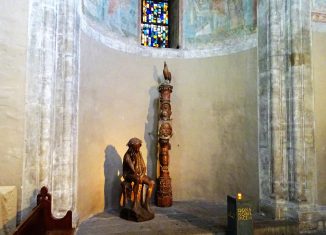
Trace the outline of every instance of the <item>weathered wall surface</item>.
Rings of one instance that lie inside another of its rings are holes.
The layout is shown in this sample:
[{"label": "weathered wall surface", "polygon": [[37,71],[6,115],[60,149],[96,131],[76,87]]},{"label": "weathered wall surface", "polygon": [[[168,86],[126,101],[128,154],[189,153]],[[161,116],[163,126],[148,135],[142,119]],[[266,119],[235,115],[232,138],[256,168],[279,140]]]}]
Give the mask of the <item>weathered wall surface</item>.
[{"label": "weathered wall surface", "polygon": [[122,1],[118,0],[83,0],[83,12],[105,25],[109,29],[113,32],[117,33],[122,36],[134,38],[132,39],[137,40],[138,30],[138,21],[139,17],[138,15],[139,11],[138,9],[139,5],[139,1],[135,0],[126,0]]},{"label": "weathered wall surface", "polygon": [[22,177],[22,169],[24,141],[24,116],[25,110],[24,106],[25,86],[26,60],[27,36],[28,12],[28,1],[10,0],[5,0],[1,2],[0,27],[0,107],[0,171],[0,185],[13,185],[17,186],[18,192],[18,202],[20,205],[20,197]]},{"label": "weathered wall surface", "polygon": [[326,9],[326,2],[323,0],[313,0],[313,4],[312,4],[315,10],[322,11],[324,11],[325,13]]},{"label": "weathered wall surface", "polygon": [[326,167],[325,169],[326,163],[326,110],[325,106],[326,102],[326,61],[326,32],[313,32],[312,51],[313,72],[314,80],[315,102],[315,138],[316,146],[317,168],[317,178],[318,200],[318,204],[326,205]]},{"label": "weathered wall surface", "polygon": [[52,209],[54,216],[61,217],[70,209],[74,211],[76,194],[75,185],[77,139],[77,107],[78,103],[79,57],[78,51],[79,43],[79,23],[77,15],[77,0],[30,0],[28,45],[26,83],[26,98],[25,105],[26,111],[25,134],[25,145],[22,199],[23,217],[27,216],[36,203],[35,193],[39,191],[41,186],[47,186],[53,198]]},{"label": "weathered wall surface", "polygon": [[[225,203],[226,195],[241,191],[258,200],[257,127],[257,69],[256,48],[241,53],[225,56],[202,59],[168,59],[168,64],[173,76],[172,111],[174,134],[172,141],[170,172],[172,179],[174,200],[196,200],[202,199]],[[138,137],[144,141],[141,150],[148,166],[148,172],[151,177],[156,177],[156,158],[155,153],[156,145],[157,117],[158,77],[162,77],[163,59],[144,57],[119,52],[108,48],[82,34],[81,39],[81,55],[79,129],[78,186],[78,210],[81,220],[92,214],[118,205],[122,158],[127,149],[126,144],[131,137]]]},{"label": "weathered wall surface", "polygon": [[237,37],[243,37],[244,35],[248,35],[254,32],[256,28],[256,1],[252,0],[237,0],[233,1],[213,0],[199,1],[201,0],[189,0],[184,1],[183,16],[183,30],[184,44],[185,48],[194,48],[211,47],[220,42],[227,39]]},{"label": "weathered wall surface", "polygon": [[[181,21],[180,30],[181,39],[179,43],[180,47],[186,49],[211,48],[222,42],[234,39],[246,37],[254,33],[256,29],[256,8],[257,0],[236,0],[232,1],[222,0],[180,0],[180,5],[184,7],[180,11],[180,18],[171,24],[178,25]],[[122,36],[127,37],[131,40],[140,44],[140,40],[138,36],[140,17],[140,5],[139,1],[133,0],[83,0],[82,5],[83,13],[94,19],[112,33]]]}]

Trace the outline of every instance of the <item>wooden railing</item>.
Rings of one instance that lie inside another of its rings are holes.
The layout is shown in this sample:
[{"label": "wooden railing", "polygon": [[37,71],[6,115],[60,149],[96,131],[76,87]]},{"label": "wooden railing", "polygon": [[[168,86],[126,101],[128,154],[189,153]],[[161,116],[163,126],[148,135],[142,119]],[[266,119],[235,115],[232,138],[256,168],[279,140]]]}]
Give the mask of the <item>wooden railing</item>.
[{"label": "wooden railing", "polygon": [[51,212],[51,194],[48,193],[48,189],[46,187],[42,187],[40,192],[37,196],[37,205],[32,211],[28,217],[17,227],[13,235],[47,235],[54,234],[67,235],[74,234],[74,230],[72,227],[72,212],[69,210],[64,217],[60,219],[54,218]]}]

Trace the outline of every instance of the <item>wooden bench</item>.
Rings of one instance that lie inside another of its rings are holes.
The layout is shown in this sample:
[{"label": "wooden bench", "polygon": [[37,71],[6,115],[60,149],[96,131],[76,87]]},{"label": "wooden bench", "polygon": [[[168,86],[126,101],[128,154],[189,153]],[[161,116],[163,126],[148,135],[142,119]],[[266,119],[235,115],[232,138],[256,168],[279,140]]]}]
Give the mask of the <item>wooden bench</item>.
[{"label": "wooden bench", "polygon": [[74,234],[74,230],[72,227],[72,211],[69,210],[64,217],[60,219],[54,218],[51,212],[51,194],[48,193],[47,187],[42,187],[40,192],[37,196],[37,205],[32,211],[28,217],[17,227],[13,235],[70,235]]}]

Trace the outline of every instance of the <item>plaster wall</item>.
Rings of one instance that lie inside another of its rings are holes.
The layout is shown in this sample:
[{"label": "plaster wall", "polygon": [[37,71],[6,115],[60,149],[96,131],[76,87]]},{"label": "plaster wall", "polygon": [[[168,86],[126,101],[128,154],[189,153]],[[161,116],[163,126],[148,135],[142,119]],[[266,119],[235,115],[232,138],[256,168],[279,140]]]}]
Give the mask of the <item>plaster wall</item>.
[{"label": "plaster wall", "polygon": [[317,180],[318,200],[318,204],[326,205],[326,166],[326,146],[325,142],[326,138],[326,110],[325,106],[326,102],[326,92],[325,94],[326,86],[326,47],[325,43],[326,39],[326,32],[313,32],[312,51],[313,73],[314,79],[315,113],[315,139],[316,147],[317,169]]},{"label": "plaster wall", "polygon": [[[172,112],[174,135],[171,140],[172,148],[170,155],[170,174],[172,179],[173,195],[174,200],[204,200],[225,203],[226,195],[241,191],[258,201],[257,124],[257,67],[256,48],[239,53],[202,59],[168,59],[167,63],[172,74],[172,84],[174,88],[172,95]],[[82,220],[93,214],[118,205],[122,159],[127,149],[126,144],[130,138],[137,137],[143,140],[142,153],[148,167],[148,175],[156,178],[156,145],[158,97],[158,79],[161,79],[164,59],[147,57],[120,52],[104,46],[82,33],[81,42],[79,125],[78,186],[77,210]]]},{"label": "plaster wall", "polygon": [[24,146],[24,116],[25,110],[24,106],[25,88],[26,59],[27,39],[28,7],[28,1],[10,0],[3,0],[1,3],[0,26],[0,63],[1,67],[0,72],[0,162],[0,185],[12,185],[17,187],[18,191],[18,202],[20,205],[22,177],[22,169]]}]

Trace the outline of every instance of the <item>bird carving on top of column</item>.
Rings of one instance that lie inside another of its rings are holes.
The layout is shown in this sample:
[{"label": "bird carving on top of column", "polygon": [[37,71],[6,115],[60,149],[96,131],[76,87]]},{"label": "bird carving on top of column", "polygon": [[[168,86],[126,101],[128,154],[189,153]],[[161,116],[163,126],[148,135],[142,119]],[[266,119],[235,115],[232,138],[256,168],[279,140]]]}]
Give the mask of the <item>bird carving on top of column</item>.
[{"label": "bird carving on top of column", "polygon": [[171,74],[169,70],[168,71],[168,67],[165,61],[164,62],[164,67],[163,71],[164,79],[170,83],[171,81]]}]

